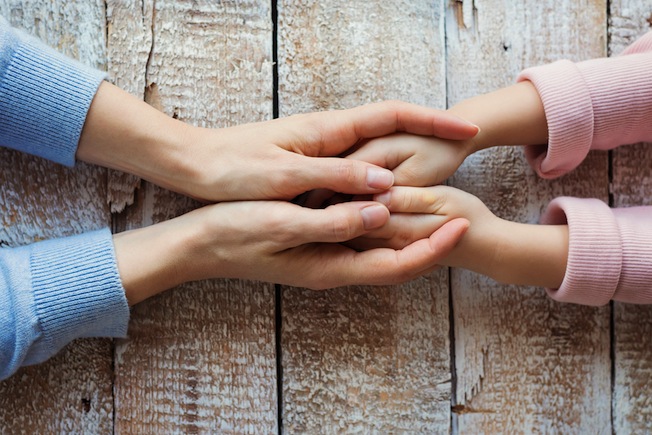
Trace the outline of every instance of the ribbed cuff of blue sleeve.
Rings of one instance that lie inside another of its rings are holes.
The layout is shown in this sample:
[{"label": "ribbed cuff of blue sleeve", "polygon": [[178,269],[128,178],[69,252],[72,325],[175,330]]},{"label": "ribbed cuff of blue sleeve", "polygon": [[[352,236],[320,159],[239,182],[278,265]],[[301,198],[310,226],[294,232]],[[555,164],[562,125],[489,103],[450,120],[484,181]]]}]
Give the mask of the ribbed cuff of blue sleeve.
[{"label": "ribbed cuff of blue sleeve", "polygon": [[26,37],[19,37],[4,75],[0,83],[0,104],[2,108],[0,115],[0,145],[6,146],[69,166],[74,165],[76,150],[88,110],[101,81],[106,77],[106,73],[92,69],[62,55],[35,39]]},{"label": "ribbed cuff of blue sleeve", "polygon": [[74,339],[82,337],[126,337],[129,316],[129,308],[119,275],[116,263],[111,233],[107,229],[71,237],[46,241],[33,245],[30,260],[35,311],[42,331],[42,347],[37,353],[48,358]]}]

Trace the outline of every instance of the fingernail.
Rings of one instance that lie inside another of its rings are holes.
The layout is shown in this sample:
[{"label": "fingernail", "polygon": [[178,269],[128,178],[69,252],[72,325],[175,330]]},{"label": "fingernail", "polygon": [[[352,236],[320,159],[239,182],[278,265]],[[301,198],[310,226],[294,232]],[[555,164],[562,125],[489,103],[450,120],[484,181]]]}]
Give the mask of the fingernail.
[{"label": "fingernail", "polygon": [[394,176],[392,172],[381,168],[371,167],[367,169],[367,185],[372,188],[379,189],[386,189],[392,186],[394,182]]},{"label": "fingernail", "polygon": [[470,126],[475,127],[478,131],[478,132],[480,131],[480,127],[479,126],[475,124],[465,120],[466,123]]},{"label": "fingernail", "polygon": [[470,126],[474,127],[478,129],[479,132],[480,128],[478,125],[477,125],[459,116],[455,115],[453,116],[455,116],[459,119],[464,123]]},{"label": "fingernail", "polygon": [[365,230],[370,230],[378,228],[385,224],[387,220],[388,212],[386,208],[380,205],[373,205],[363,208],[361,211],[361,213]]},{"label": "fingernail", "polygon": [[383,204],[386,206],[390,206],[391,195],[390,191],[386,191],[381,193],[374,196],[374,200]]}]

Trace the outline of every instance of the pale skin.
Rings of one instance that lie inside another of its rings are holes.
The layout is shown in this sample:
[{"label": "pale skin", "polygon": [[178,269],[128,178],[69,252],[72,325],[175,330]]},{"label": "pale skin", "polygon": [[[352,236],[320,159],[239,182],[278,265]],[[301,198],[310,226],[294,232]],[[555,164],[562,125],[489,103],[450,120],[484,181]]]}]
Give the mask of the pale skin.
[{"label": "pale skin", "polygon": [[286,201],[313,189],[327,189],[346,193],[371,195],[385,191],[395,183],[392,171],[367,162],[336,157],[357,144],[373,138],[400,132],[462,140],[472,137],[479,131],[476,126],[450,113],[399,102],[378,103],[347,110],[298,115],[282,119],[222,129],[204,129],[188,125],[165,115],[111,84],[102,83],[91,105],[75,156],[80,160],[128,172],[170,189],[207,202],[230,201],[206,206],[170,221],[115,235],[114,244],[118,268],[128,301],[132,305],[180,283],[209,278],[246,278],[319,289],[352,284],[382,284],[402,282],[432,271],[453,248],[468,228],[468,219],[453,219],[437,230],[398,249],[381,247],[361,253],[340,243],[384,226],[389,220],[388,208],[379,202],[363,201],[335,205],[322,210],[304,208]]},{"label": "pale skin", "polygon": [[565,275],[568,253],[568,225],[537,225],[517,223],[498,218],[477,198],[472,195],[447,186],[423,187],[397,187],[402,186],[429,186],[440,183],[454,173],[467,156],[479,150],[501,145],[546,144],[548,139],[547,124],[542,103],[534,86],[526,81],[494,92],[469,99],[451,108],[451,112],[478,125],[481,130],[474,138],[456,141],[398,134],[369,141],[347,156],[351,159],[359,159],[393,170],[396,186],[386,192],[375,195],[374,200],[385,204],[392,214],[390,221],[381,228],[366,234],[349,244],[357,249],[367,249],[384,246],[397,249],[433,231],[452,219],[465,218],[470,222],[469,230],[460,243],[441,261],[442,265],[461,267],[486,275],[502,283],[559,288]]}]

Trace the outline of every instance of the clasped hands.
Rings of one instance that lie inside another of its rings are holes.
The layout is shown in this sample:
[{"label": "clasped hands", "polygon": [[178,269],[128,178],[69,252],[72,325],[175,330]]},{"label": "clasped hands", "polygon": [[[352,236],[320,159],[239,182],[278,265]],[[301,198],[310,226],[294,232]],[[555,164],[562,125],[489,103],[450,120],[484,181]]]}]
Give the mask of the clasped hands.
[{"label": "clasped hands", "polygon": [[[449,177],[474,149],[478,127],[447,112],[399,102],[376,103],[347,110],[314,113],[221,129],[197,128],[168,117],[110,85],[102,84],[89,112],[77,153],[79,159],[131,172],[152,182],[212,204],[165,222],[113,236],[119,271],[131,305],[158,292],[185,282],[210,278],[245,278],[316,289],[359,284],[391,284],[407,281],[436,269],[440,264],[453,265],[458,260],[454,251],[470,225],[475,232],[474,215],[493,216],[479,200],[458,190],[436,185]],[[306,208],[289,201],[298,196],[321,188],[365,199],[339,203],[323,208]],[[106,140],[112,135],[122,140]]]},{"label": "clasped hands", "polygon": [[[410,202],[411,193],[391,186],[427,186],[441,182],[457,168],[469,152],[462,142],[477,133],[476,127],[444,112],[398,102],[385,102],[347,110],[315,113],[219,130],[191,129],[186,136],[186,147],[205,155],[198,161],[205,162],[190,179],[197,180],[196,184],[182,186],[183,192],[207,201],[220,201],[177,219],[199,229],[185,260],[193,265],[180,268],[194,273],[180,280],[212,278],[217,273],[221,277],[240,277],[319,289],[352,284],[391,284],[409,280],[435,269],[459,241],[468,227],[468,221],[461,216],[432,214],[431,205]],[[321,208],[307,208],[288,201],[316,188],[359,196],[367,199],[340,203]],[[415,197],[428,192],[417,189]],[[454,140],[436,140],[438,136]]]}]

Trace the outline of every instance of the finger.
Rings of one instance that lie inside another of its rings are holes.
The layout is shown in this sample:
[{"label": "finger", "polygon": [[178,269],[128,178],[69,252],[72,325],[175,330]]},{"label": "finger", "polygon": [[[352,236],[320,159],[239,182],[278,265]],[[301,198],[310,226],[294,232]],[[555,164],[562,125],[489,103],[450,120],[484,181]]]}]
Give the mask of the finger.
[{"label": "finger", "polygon": [[426,188],[420,187],[396,186],[380,194],[375,195],[373,199],[387,206],[391,213],[437,213],[446,202],[447,196],[450,192],[451,188],[444,186],[435,186]]},{"label": "finger", "polygon": [[293,246],[298,246],[303,244],[320,242],[337,243],[356,238],[369,231],[381,227],[389,220],[389,212],[386,207],[378,203],[367,201],[365,202],[356,202],[342,203],[330,206],[325,209],[315,209],[303,208],[292,213],[292,223],[290,231],[290,235]]},{"label": "finger", "polygon": [[359,237],[342,243],[344,245],[359,252],[372,250],[373,249],[389,248],[390,249],[402,249],[406,246],[401,247],[394,244],[391,239],[369,238]]},{"label": "finger", "polygon": [[391,134],[386,136],[375,138],[348,154],[347,153],[345,158],[364,161],[379,166],[392,170],[401,163],[415,154],[414,142],[409,139],[416,137],[422,137],[406,134]]},{"label": "finger", "polygon": [[385,249],[381,248],[347,255],[340,255],[336,261],[325,262],[331,267],[325,267],[322,273],[323,281],[332,286],[351,284],[368,284],[379,285],[400,283],[417,277],[422,272],[431,270],[454,249],[468,229],[469,221],[465,219],[456,219],[444,225],[428,238],[419,240],[401,250]]},{"label": "finger", "polygon": [[345,156],[345,157],[364,161],[393,170],[405,161],[418,154],[424,154],[431,153],[434,157],[437,148],[435,143],[436,139],[432,137],[401,133],[398,133],[372,139],[363,145]]},{"label": "finger", "polygon": [[370,195],[356,195],[359,199],[355,200],[352,195],[349,194],[335,193],[324,203],[324,207],[352,201],[371,201]]},{"label": "finger", "polygon": [[417,241],[399,252],[404,258],[401,260],[406,264],[406,268],[414,273],[413,279],[421,274],[434,268],[449,255],[461,240],[468,230],[470,223],[467,219],[461,218],[457,218],[445,224],[428,238]]},{"label": "finger", "polygon": [[349,154],[345,157],[363,161],[392,170],[395,178],[394,185],[415,186],[429,186],[437,184],[450,176],[459,166],[466,156],[467,152],[460,142],[445,142],[437,138],[405,134],[395,134],[373,139]]},{"label": "finger", "polygon": [[395,213],[390,215],[389,222],[379,228],[351,241],[347,246],[351,246],[358,250],[366,250],[377,247],[388,247],[394,249],[402,249],[417,240],[427,238],[434,232],[450,219],[445,217],[431,214],[413,214]]},{"label": "finger", "polygon": [[394,181],[394,176],[391,171],[376,166],[366,162],[337,158],[327,158],[309,157],[296,155],[297,160],[287,180],[282,180],[282,182],[292,183],[303,191],[319,189],[327,189],[335,192],[351,194],[371,194],[381,192],[391,187]]},{"label": "finger", "polygon": [[427,136],[435,136],[446,139],[462,140],[474,137],[479,131],[478,127],[456,116],[444,111],[416,105],[399,101],[387,101],[362,106],[350,109],[312,114],[305,119],[319,132],[320,142],[332,152],[340,153],[361,139],[378,137],[397,132],[404,132]]}]

